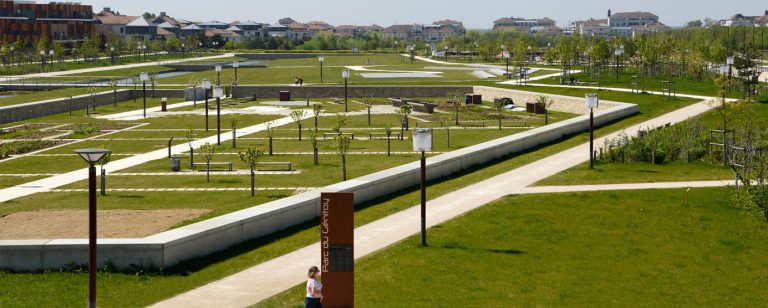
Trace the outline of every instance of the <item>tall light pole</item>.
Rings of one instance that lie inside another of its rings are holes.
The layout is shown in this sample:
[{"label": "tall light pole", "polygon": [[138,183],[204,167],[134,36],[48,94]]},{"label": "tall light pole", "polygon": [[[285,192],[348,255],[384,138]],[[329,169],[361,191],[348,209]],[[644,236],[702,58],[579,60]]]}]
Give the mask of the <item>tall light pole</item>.
[{"label": "tall light pole", "polygon": [[208,79],[204,79],[202,82],[202,86],[204,91],[205,103],[205,130],[209,132],[209,111],[208,96],[208,92],[211,87],[211,83]]},{"label": "tall light pole", "polygon": [[114,65],[115,63],[114,47],[110,47],[110,52],[111,64]]},{"label": "tall light pole", "polygon": [[448,62],[448,54],[449,48],[447,45],[444,47],[445,61],[446,62]]},{"label": "tall light pole", "polygon": [[320,72],[321,84],[324,83],[323,80],[323,70],[324,58],[325,57],[321,56],[317,59],[319,59],[320,67]]},{"label": "tall light pole", "polygon": [[620,56],[622,56],[624,52],[624,46],[622,45],[615,49],[616,64],[615,62],[616,68],[616,81],[619,81],[619,60]]},{"label": "tall light pole", "polygon": [[216,97],[217,115],[217,145],[221,145],[221,136],[220,109],[220,105],[221,97],[223,97],[223,88],[219,85],[217,85],[213,90],[213,96]]},{"label": "tall light pole", "polygon": [[46,54],[45,50],[40,50],[39,55],[40,53],[41,59],[41,72],[44,72],[45,70],[45,54]]},{"label": "tall light pole", "polygon": [[590,133],[590,146],[589,151],[590,151],[589,155],[590,159],[590,169],[594,169],[594,122],[593,109],[598,108],[599,106],[599,99],[598,94],[586,94],[585,100],[586,102],[586,107],[590,109],[590,120],[589,124],[590,128],[589,127]]},{"label": "tall light pole", "polygon": [[422,246],[427,246],[426,237],[426,158],[426,152],[432,151],[432,129],[428,128],[418,128],[413,130],[413,147],[415,152],[421,152],[420,171],[421,208],[421,240]]},{"label": "tall light pole", "polygon": [[727,86],[730,87],[730,76],[728,75],[730,71],[729,65],[720,65],[720,72],[723,77],[727,78],[725,83],[723,83],[723,88],[722,93],[721,104],[723,119],[722,129],[723,133],[723,163],[727,165],[727,132],[726,134],[727,128],[727,111],[725,87]]},{"label": "tall light pole", "polygon": [[506,62],[506,78],[510,80],[511,76],[509,72],[509,62],[510,56],[509,58],[509,53],[507,52],[506,45],[501,45],[502,52],[502,56],[505,58]]},{"label": "tall light pole", "polygon": [[221,85],[220,80],[220,75],[222,70],[222,66],[220,65],[216,65],[215,68],[215,70],[217,74],[217,79],[216,86],[220,86]]},{"label": "tall light pole", "polygon": [[730,81],[732,77],[732,69],[734,62],[734,58],[733,56],[729,56],[728,58],[727,56],[728,74],[728,78],[729,84],[728,93],[731,93],[732,87],[730,83]]},{"label": "tall light pole", "polygon": [[140,80],[142,81],[143,87],[143,117],[146,118],[147,116],[146,107],[147,109],[146,102],[146,83],[149,79],[149,77],[148,73],[144,72],[143,71],[140,75]]},{"label": "tall light pole", "polygon": [[345,103],[345,112],[348,112],[348,80],[350,72],[347,68],[346,70],[342,71],[342,76],[344,79],[344,85]]},{"label": "tall light pole", "polygon": [[89,171],[89,308],[96,308],[96,287],[97,255],[97,221],[96,182],[96,163],[112,151],[103,149],[82,149],[74,151],[89,164],[88,173]]},{"label": "tall light pole", "polygon": [[53,66],[54,62],[53,62],[55,54],[55,52],[52,48],[50,51],[49,49],[49,61],[50,71],[53,71]]}]

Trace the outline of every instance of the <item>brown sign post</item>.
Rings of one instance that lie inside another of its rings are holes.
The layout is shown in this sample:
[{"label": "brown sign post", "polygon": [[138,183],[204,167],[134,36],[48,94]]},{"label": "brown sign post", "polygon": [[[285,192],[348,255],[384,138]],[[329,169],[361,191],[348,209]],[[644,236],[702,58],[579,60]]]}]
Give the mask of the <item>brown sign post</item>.
[{"label": "brown sign post", "polygon": [[323,306],[331,308],[354,307],[354,193],[322,193],[320,206],[321,226],[321,268],[323,288]]}]

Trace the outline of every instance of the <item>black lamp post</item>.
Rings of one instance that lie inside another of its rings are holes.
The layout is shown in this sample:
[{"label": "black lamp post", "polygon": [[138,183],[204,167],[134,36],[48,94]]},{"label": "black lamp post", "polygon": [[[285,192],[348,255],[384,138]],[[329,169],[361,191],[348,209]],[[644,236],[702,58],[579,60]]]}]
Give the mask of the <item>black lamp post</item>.
[{"label": "black lamp post", "polygon": [[41,72],[44,72],[45,70],[45,54],[46,54],[45,50],[40,50],[41,62]]},{"label": "black lamp post", "polygon": [[319,57],[320,68],[320,72],[321,84],[323,83],[323,71],[324,57],[322,56]]},{"label": "black lamp post", "polygon": [[74,151],[89,164],[89,252],[89,308],[96,308],[96,291],[97,245],[97,236],[96,191],[96,163],[112,151],[104,149],[82,149]]},{"label": "black lamp post", "polygon": [[208,96],[208,92],[210,88],[211,90],[211,83],[209,80],[205,79],[202,82],[202,86],[204,91],[205,103],[205,127],[206,131],[209,131],[209,111]]},{"label": "black lamp post", "polygon": [[509,72],[509,61],[510,59],[509,54],[506,49],[506,47],[505,45],[501,45],[502,51],[502,56],[505,58],[506,62],[506,78],[510,80],[511,76]]},{"label": "black lamp post", "polygon": [[616,69],[615,67],[616,73],[616,81],[619,81],[619,58],[624,52],[624,46],[622,45],[615,49],[616,64],[615,62]]},{"label": "black lamp post", "polygon": [[448,62],[448,54],[449,48],[450,47],[446,46],[444,48],[445,57],[445,61]]},{"label": "black lamp post", "polygon": [[140,75],[140,80],[142,81],[143,87],[143,117],[145,118],[147,117],[147,113],[146,108],[147,108],[146,103],[146,82],[149,78],[149,77],[148,73],[144,72],[143,71]]},{"label": "black lamp post", "polygon": [[220,105],[221,97],[223,97],[223,88],[219,85],[217,85],[217,86],[213,88],[213,96],[216,97],[217,117],[217,145],[221,145],[221,136],[220,109]]},{"label": "black lamp post", "polygon": [[590,151],[589,155],[590,159],[590,169],[594,169],[594,122],[593,109],[599,107],[599,99],[598,94],[586,94],[586,105],[590,110],[590,122],[589,126],[590,134],[590,146],[589,151]]},{"label": "black lamp post", "polygon": [[729,87],[728,92],[731,93],[732,86],[730,85],[730,81],[732,77],[732,69],[734,62],[734,58],[733,56],[729,56],[728,58],[727,56],[728,73]]},{"label": "black lamp post", "polygon": [[114,47],[110,47],[110,54],[111,64],[114,65],[115,63]]},{"label": "black lamp post", "polygon": [[216,65],[215,68],[215,70],[217,74],[217,79],[216,86],[220,86],[221,85],[220,80],[220,75],[222,70],[222,66],[220,65]]},{"label": "black lamp post", "polygon": [[413,143],[414,151],[421,152],[420,171],[421,208],[421,240],[422,246],[427,246],[426,237],[426,158],[426,152],[432,151],[432,129],[426,128],[419,128],[413,130]]},{"label": "black lamp post", "polygon": [[342,76],[344,79],[344,83],[345,103],[345,112],[348,112],[348,82],[349,74],[350,74],[349,70],[345,70],[342,72]]}]

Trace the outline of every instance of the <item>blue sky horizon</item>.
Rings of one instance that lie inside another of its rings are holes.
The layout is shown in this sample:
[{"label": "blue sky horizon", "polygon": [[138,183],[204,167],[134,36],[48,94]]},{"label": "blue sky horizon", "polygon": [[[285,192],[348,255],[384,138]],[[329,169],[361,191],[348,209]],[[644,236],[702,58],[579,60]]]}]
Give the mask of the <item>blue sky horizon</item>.
[{"label": "blue sky horizon", "polygon": [[[546,16],[557,21],[558,26],[564,27],[571,21],[593,18],[605,18],[609,7],[613,12],[646,11],[655,13],[663,23],[673,27],[681,26],[691,20],[708,18],[723,19],[738,13],[746,15],[762,15],[768,8],[768,4],[761,4],[753,0],[733,0],[728,2],[728,9],[721,3],[711,0],[689,1],[648,0],[642,2],[622,0],[572,1],[546,1],[521,4],[517,1],[485,0],[471,2],[452,0],[437,1],[433,0],[391,0],[384,2],[374,2],[354,0],[316,1],[295,0],[289,3],[282,1],[247,1],[221,0],[216,1],[180,0],[149,1],[144,0],[91,0],[82,3],[92,5],[96,13],[106,6],[127,15],[139,15],[145,12],[158,13],[162,11],[174,17],[195,21],[221,20],[225,22],[250,20],[258,22],[276,23],[279,18],[289,17],[301,22],[316,20],[325,21],[333,25],[345,24],[364,25],[377,24],[383,26],[395,24],[427,24],[447,18],[461,21],[470,29],[490,29],[494,20],[503,17],[541,18]],[[467,3],[473,3],[470,8]]]}]

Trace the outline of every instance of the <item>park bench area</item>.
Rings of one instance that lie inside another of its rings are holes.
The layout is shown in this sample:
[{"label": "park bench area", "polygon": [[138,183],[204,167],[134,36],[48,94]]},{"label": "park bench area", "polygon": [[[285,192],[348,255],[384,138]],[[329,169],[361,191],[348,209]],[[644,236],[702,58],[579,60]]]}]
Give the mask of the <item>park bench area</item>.
[{"label": "park bench area", "polygon": [[208,166],[213,167],[226,167],[225,169],[229,171],[233,171],[233,163],[231,162],[212,162],[208,164],[204,163],[193,163],[193,169],[198,172],[198,166],[200,166],[208,168]]},{"label": "park bench area", "polygon": [[292,162],[258,162],[256,166],[256,170],[259,171],[291,171],[293,170],[292,166]]},{"label": "park bench area", "polygon": [[413,100],[410,100],[406,98],[388,98],[394,107],[399,107],[409,105],[413,108],[414,111],[431,114],[434,113],[434,109],[438,106],[435,104],[421,102]]},{"label": "park bench area", "polygon": [[[373,133],[369,133],[369,140],[373,140],[380,139],[385,140],[387,139],[387,135],[386,133],[382,133],[372,132]],[[401,139],[401,133],[397,132],[392,132],[392,133],[389,138],[390,139]]]},{"label": "park bench area", "polygon": [[349,136],[353,141],[355,138],[355,134],[353,133],[339,133],[331,132],[329,133],[323,133],[323,140],[328,139],[329,136],[333,137],[338,136]]}]

